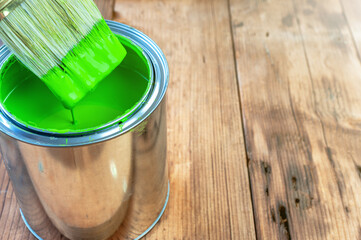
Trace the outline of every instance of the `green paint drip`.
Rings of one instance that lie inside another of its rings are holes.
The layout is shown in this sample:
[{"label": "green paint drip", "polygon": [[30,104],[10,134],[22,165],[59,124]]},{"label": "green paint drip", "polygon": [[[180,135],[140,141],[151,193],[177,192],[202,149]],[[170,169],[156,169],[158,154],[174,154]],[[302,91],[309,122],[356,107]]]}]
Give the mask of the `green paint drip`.
[{"label": "green paint drip", "polygon": [[57,66],[52,69],[45,75],[41,79],[49,88],[59,100],[63,103],[65,107],[71,109],[82,99],[99,84],[99,82],[114,70],[122,61],[126,55],[126,51],[115,35],[111,31],[106,23],[103,19],[96,24],[87,36],[78,43],[62,60],[61,67]]},{"label": "green paint drip", "polygon": [[76,121],[74,113],[74,109],[71,109],[70,111],[71,113],[73,126],[74,125],[76,124]]},{"label": "green paint drip", "polygon": [[115,68],[110,74],[101,81],[95,90],[90,93],[72,109],[73,114],[67,109],[63,105],[52,93],[43,82],[25,67],[13,56],[10,57],[1,69],[0,76],[0,99],[5,109],[13,115],[15,119],[27,126],[29,126],[43,130],[61,133],[90,131],[98,128],[135,110],[135,106],[140,102],[150,86],[150,64],[143,54],[141,49],[133,44],[126,38],[118,36],[118,38],[128,52],[122,63]]}]

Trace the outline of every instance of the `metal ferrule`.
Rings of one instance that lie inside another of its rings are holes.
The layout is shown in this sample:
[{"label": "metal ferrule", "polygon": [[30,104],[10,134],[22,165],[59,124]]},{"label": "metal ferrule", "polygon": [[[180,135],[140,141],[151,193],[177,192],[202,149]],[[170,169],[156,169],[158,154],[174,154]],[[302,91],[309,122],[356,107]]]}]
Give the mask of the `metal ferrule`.
[{"label": "metal ferrule", "polygon": [[26,0],[0,0],[0,21],[4,19],[6,17],[22,3]]}]

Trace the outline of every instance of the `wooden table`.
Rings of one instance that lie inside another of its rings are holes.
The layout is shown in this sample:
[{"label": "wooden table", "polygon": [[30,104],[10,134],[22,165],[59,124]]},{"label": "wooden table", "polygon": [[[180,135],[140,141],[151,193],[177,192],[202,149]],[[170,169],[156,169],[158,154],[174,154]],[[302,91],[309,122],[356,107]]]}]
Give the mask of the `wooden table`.
[{"label": "wooden table", "polygon": [[[169,61],[171,75],[168,93],[168,154],[171,188],[170,200],[165,214],[155,229],[145,239],[361,239],[361,2],[357,0],[171,0],[129,0],[105,1],[97,0],[105,16],[130,25],[146,33],[160,45]],[[0,239],[34,239],[21,220],[16,200],[2,161],[0,167]]]}]

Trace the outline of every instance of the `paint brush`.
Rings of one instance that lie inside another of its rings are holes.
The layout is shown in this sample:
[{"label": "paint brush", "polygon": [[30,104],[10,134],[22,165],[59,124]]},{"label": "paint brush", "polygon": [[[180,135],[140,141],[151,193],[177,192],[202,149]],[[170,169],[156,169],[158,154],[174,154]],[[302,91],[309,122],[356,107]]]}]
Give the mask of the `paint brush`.
[{"label": "paint brush", "polygon": [[126,50],[109,28],[95,4],[92,0],[0,0],[0,37],[4,43],[24,65],[37,75],[63,104],[66,108],[71,109],[92,90],[96,87],[98,83],[116,68],[122,61],[126,55]]}]

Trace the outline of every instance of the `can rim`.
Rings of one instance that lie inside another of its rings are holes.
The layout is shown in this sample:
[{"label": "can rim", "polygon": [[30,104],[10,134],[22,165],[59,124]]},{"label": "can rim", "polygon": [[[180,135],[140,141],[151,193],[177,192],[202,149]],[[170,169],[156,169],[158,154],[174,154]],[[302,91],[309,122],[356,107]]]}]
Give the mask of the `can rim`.
[{"label": "can rim", "polygon": [[[6,109],[0,102],[0,112],[2,112],[6,118],[7,118],[12,122],[20,127],[32,132],[37,133],[46,134],[52,136],[63,136],[84,135],[88,135],[99,130],[104,129],[117,123],[123,122],[137,112],[149,97],[153,88],[154,82],[154,68],[152,63],[147,53],[142,51],[143,56],[145,57],[149,65],[150,77],[146,90],[139,101],[131,108],[129,112],[120,116],[115,119],[108,122],[102,125],[97,126],[96,128],[84,129],[84,131],[72,131],[61,133],[47,130],[28,125],[16,119],[16,117],[6,110]],[[129,40],[134,44],[130,39],[126,38]],[[12,55],[10,53],[9,57]]]},{"label": "can rim", "polygon": [[[0,131],[3,133],[20,141],[39,146],[50,147],[73,147],[93,144],[109,140],[113,138],[128,132],[136,127],[146,119],[159,105],[162,101],[168,88],[169,74],[169,70],[167,61],[162,51],[153,40],[143,33],[130,26],[110,20],[106,20],[109,26],[114,33],[119,34],[127,38],[142,49],[144,53],[149,59],[154,77],[154,82],[145,100],[140,102],[140,106],[134,112],[129,114],[127,120],[123,122],[118,119],[93,131],[73,134],[65,133],[51,133],[44,131],[34,131],[28,127],[18,126],[14,121],[10,119],[2,112],[0,112]],[[3,45],[0,49],[0,68],[10,55],[10,51]]]}]

